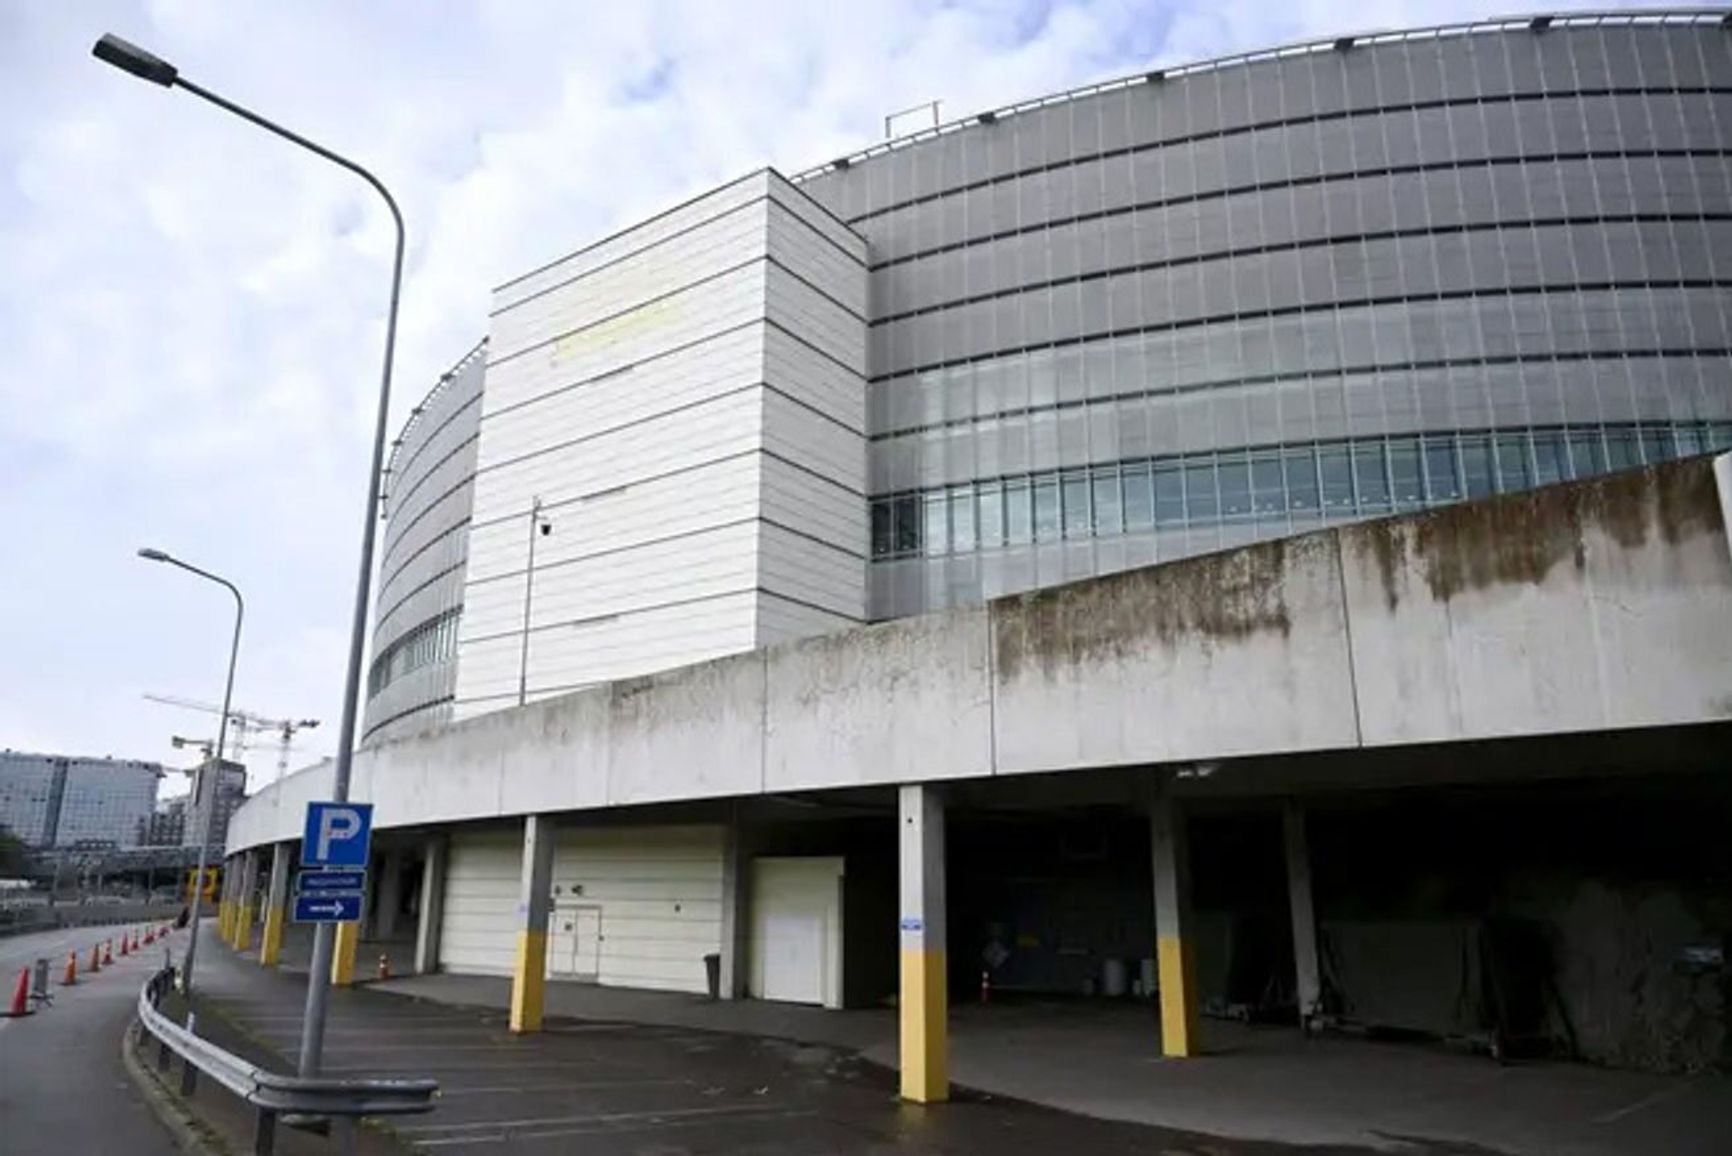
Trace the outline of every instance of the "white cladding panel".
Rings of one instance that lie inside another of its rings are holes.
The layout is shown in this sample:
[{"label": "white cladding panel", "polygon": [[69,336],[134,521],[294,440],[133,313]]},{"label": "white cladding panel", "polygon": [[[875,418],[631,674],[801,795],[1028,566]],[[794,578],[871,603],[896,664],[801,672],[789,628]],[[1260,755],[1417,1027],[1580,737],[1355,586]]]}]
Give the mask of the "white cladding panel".
[{"label": "white cladding panel", "polygon": [[760,170],[667,210],[634,227],[594,243],[556,261],[506,283],[495,289],[494,309],[501,310],[572,279],[662,243],[672,237],[698,227],[740,205],[761,199],[765,194],[771,174]]},{"label": "white cladding panel", "polygon": [[[865,243],[778,177],[760,172],[500,289],[493,317],[458,650],[457,717],[514,703],[525,672],[529,698],[752,649],[760,644],[758,596],[771,592],[847,621],[864,617],[866,536],[864,414]],[[552,533],[536,537],[533,582],[528,575],[530,510],[538,498]],[[780,639],[813,616],[782,614],[771,634]],[[530,594],[528,659],[523,644],[525,593]]]},{"label": "white cladding panel", "polygon": [[722,891],[723,831],[717,826],[582,828],[559,831],[554,858],[555,906],[580,905],[600,908],[600,982],[604,985],[697,992],[708,990],[703,955],[720,951]]},{"label": "white cladding panel", "polygon": [[456,973],[511,975],[514,964],[518,928],[515,916],[520,881],[522,831],[504,828],[479,832],[453,832],[450,842],[440,939],[439,958],[444,969]]}]

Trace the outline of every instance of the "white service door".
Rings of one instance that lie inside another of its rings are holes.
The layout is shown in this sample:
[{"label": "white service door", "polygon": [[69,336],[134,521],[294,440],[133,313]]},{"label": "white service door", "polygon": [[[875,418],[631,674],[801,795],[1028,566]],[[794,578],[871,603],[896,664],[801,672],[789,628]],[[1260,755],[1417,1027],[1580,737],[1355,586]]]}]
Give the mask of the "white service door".
[{"label": "white service door", "polygon": [[751,993],[760,999],[841,1007],[842,982],[842,923],[841,900],[843,860],[839,858],[765,858],[753,861]]},{"label": "white service door", "polygon": [[762,942],[763,962],[762,999],[817,1004],[823,1002],[825,919],[822,910],[770,912],[765,917]]},{"label": "white service door", "polygon": [[600,964],[602,909],[596,905],[563,905],[554,908],[547,958],[547,975],[593,982],[599,978]]}]

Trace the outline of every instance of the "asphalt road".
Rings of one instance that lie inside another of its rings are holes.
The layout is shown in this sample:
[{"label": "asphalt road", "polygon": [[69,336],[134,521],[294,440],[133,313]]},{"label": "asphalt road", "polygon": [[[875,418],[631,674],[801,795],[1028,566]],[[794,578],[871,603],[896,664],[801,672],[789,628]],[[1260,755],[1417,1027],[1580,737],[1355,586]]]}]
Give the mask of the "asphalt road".
[{"label": "asphalt road", "polygon": [[[0,1019],[0,1151],[7,1156],[56,1156],[73,1153],[124,1153],[130,1156],[171,1156],[180,1151],[128,1077],[120,1057],[121,1036],[132,1017],[141,984],[162,958],[160,948],[139,956],[115,957],[114,965],[68,989],[58,985],[67,951],[79,949],[81,972],[91,946],[119,930],[90,928],[58,930],[0,939],[0,995],[9,1002],[19,969],[42,957],[50,958],[53,1005],[23,1019]],[[173,942],[184,943],[184,931]]]}]

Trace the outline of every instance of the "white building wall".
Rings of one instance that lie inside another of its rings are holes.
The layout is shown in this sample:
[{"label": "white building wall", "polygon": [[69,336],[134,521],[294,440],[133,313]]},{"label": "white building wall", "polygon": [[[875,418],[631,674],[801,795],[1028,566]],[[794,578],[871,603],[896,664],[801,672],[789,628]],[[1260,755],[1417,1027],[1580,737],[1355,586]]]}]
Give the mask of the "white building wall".
[{"label": "white building wall", "polygon": [[[509,284],[495,293],[453,711],[460,717],[515,704],[521,680],[530,699],[695,662],[862,621],[865,610],[866,531],[864,414],[865,271],[863,242],[774,173],[759,172]],[[538,498],[549,533],[533,528],[529,514]]]}]

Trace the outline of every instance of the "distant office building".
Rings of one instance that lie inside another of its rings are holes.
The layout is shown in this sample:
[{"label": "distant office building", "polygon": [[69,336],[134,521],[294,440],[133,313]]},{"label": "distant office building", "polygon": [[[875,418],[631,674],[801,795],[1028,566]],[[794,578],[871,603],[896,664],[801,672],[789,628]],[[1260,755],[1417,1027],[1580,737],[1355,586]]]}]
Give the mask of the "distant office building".
[{"label": "distant office building", "polygon": [[220,847],[226,841],[228,825],[232,813],[246,800],[246,769],[244,765],[226,760],[221,763],[220,772],[213,777],[210,773],[215,760],[206,760],[195,773],[194,802],[183,818],[180,846],[196,846],[205,828],[206,808],[214,790],[216,812],[211,826],[210,845]]},{"label": "distant office building", "polygon": [[151,846],[164,847],[176,847],[186,845],[185,835],[189,796],[180,796],[159,801],[155,811],[150,818],[146,843]]},{"label": "distant office building", "polygon": [[149,833],[162,766],[151,762],[5,751],[0,753],[0,824],[14,832],[29,846],[40,848],[100,844],[128,847],[140,845]]}]

